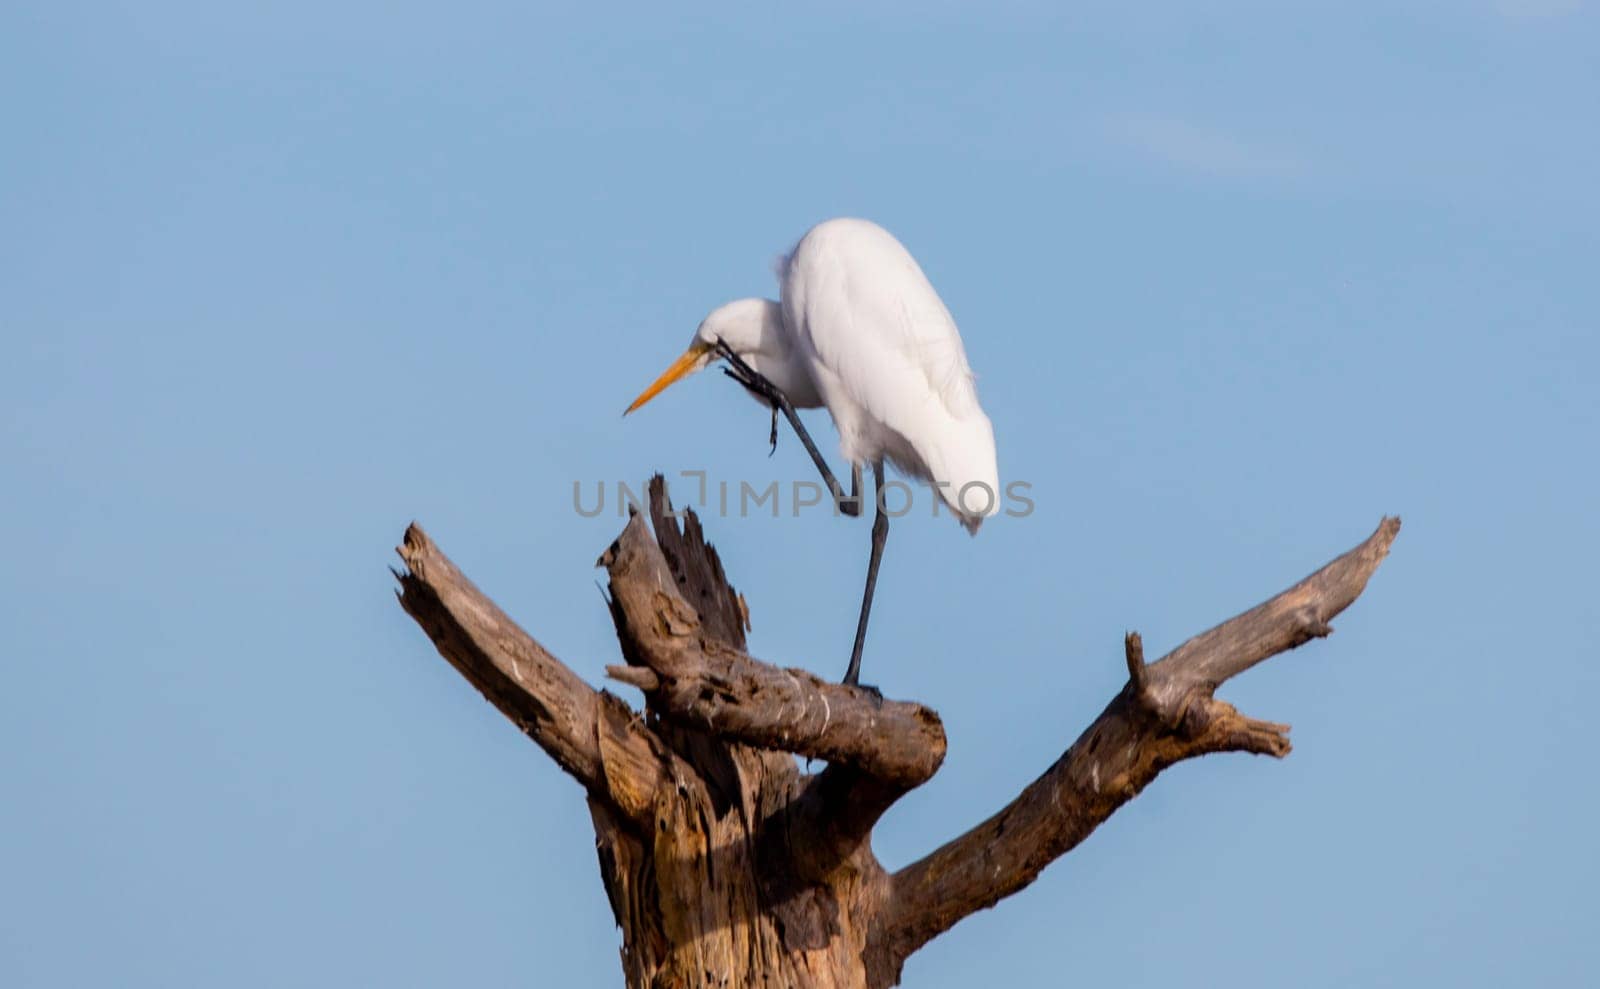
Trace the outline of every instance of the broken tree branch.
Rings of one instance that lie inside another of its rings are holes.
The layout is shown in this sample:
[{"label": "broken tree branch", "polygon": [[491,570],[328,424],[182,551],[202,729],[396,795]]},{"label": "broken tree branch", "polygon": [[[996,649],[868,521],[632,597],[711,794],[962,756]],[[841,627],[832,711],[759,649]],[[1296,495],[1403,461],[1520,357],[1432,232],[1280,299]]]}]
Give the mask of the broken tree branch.
[{"label": "broken tree branch", "polygon": [[648,810],[653,790],[664,776],[662,747],[619,698],[594,690],[509,618],[456,568],[418,525],[411,524],[398,551],[408,570],[397,573],[400,604],[421,626],[443,656],[497,708],[594,796],[612,805],[635,822]]},{"label": "broken tree branch", "polygon": [[1144,665],[1142,640],[1133,633],[1124,642],[1130,682],[1055,764],[996,815],[894,875],[888,935],[892,955],[901,960],[972,912],[988,907],[1030,884],[1047,865],[1085,839],[1096,827],[1172,763],[1207,753],[1233,750],[1283,757],[1289,750],[1287,726],[1245,717],[1212,694],[1219,684],[1265,659],[1332,631],[1328,622],[1357,598],[1398,534],[1400,519],[1387,517],[1366,541],[1276,597],[1192,639],[1154,664]]},{"label": "broken tree branch", "polygon": [[600,561],[609,571],[612,601],[627,632],[624,653],[633,667],[608,667],[608,675],[647,691],[653,709],[669,720],[758,748],[785,751],[853,768],[905,791],[929,779],[940,765],[945,751],[945,736],[938,715],[922,705],[881,699],[862,689],[827,682],[805,670],[780,668],[756,661],[704,631],[698,614],[679,593],[660,548],[638,514]]},{"label": "broken tree branch", "polygon": [[[1276,597],[1188,641],[1157,662],[1146,664],[1141,636],[1130,631],[1123,642],[1128,683],[1056,763],[996,815],[892,876],[876,861],[869,838],[882,812],[937,770],[945,752],[944,728],[932,711],[759,662],[745,653],[748,612],[692,513],[673,514],[659,476],[650,487],[654,536],[638,514],[601,559],[610,576],[609,604],[627,665],[607,667],[610,677],[643,690],[649,704],[641,714],[612,694],[589,687],[484,597],[415,525],[406,532],[399,598],[447,660],[589,791],[601,875],[623,938],[623,966],[629,985],[768,984],[840,989],[881,989],[897,982],[906,957],[964,917],[1025,887],[1170,765],[1209,752],[1238,751],[1281,756],[1289,752],[1288,726],[1247,717],[1214,696],[1217,686],[1267,658],[1332,631],[1328,622],[1359,596],[1398,532],[1399,520],[1386,518],[1368,540]],[[821,773],[802,773],[789,752],[827,761]]]},{"label": "broken tree branch", "polygon": [[1386,555],[1400,527],[1399,518],[1386,518],[1366,541],[1291,588],[1260,605],[1188,641],[1149,668],[1148,674],[1156,705],[1167,711],[1194,689],[1213,689],[1267,658],[1333,632],[1328,622],[1355,601]]}]

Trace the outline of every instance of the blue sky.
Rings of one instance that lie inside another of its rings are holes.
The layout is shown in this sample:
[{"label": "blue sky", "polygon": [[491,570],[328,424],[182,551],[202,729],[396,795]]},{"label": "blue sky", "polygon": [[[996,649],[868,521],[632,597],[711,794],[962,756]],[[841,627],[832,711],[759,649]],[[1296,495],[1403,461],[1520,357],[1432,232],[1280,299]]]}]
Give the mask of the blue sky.
[{"label": "blue sky", "polygon": [[[848,213],[882,222],[915,252],[961,325],[1008,479],[1031,483],[1037,511],[968,537],[953,524],[911,517],[893,528],[865,659],[866,679],[940,710],[952,744],[943,771],[882,822],[875,848],[896,867],[980,820],[1046,767],[1120,685],[1122,632],[1138,628],[1153,655],[1285,586],[1366,536],[1386,512],[1406,519],[1393,555],[1332,638],[1258,668],[1223,691],[1251,715],[1294,723],[1291,758],[1214,757],[1176,767],[1021,895],[966,921],[908,963],[907,986],[1272,983],[1305,986],[1575,984],[1594,971],[1597,799],[1590,748],[1600,633],[1594,598],[1600,218],[1600,19],[1589,2],[1392,4],[929,4],[548,8],[525,4],[7,4],[0,19],[0,455],[0,642],[11,674],[0,696],[0,977],[9,985],[618,985],[617,936],[600,886],[581,792],[449,669],[391,598],[390,550],[412,518],[550,649],[594,683],[616,650],[592,563],[622,523],[573,513],[571,485],[690,469],[757,484],[810,476],[790,436],[768,460],[765,418],[720,375],[682,384],[627,421],[618,414],[723,300],[774,291],[768,263],[814,221]],[[837,676],[849,652],[868,526],[813,516],[707,520],[753,615],[756,654]]]}]

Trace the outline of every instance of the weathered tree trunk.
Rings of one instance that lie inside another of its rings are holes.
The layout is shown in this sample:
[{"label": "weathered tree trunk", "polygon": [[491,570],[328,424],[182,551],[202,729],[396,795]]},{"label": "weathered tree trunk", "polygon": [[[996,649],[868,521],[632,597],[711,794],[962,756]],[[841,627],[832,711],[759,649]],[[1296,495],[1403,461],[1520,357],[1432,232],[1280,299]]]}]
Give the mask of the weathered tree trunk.
[{"label": "weathered tree trunk", "polygon": [[[896,873],[889,874],[871,853],[871,828],[896,799],[933,776],[946,752],[942,725],[933,711],[753,660],[744,652],[747,612],[690,511],[680,531],[658,477],[650,486],[654,535],[637,514],[599,561],[610,573],[610,605],[626,665],[608,667],[609,676],[644,691],[644,712],[584,683],[483,596],[414,524],[399,551],[409,570],[399,575],[401,603],[460,672],[587,789],[603,881],[623,937],[622,962],[628,987],[800,987],[870,989],[896,984],[905,958],[958,921],[1024,887],[1169,765],[1192,756],[1224,751],[1287,755],[1287,727],[1244,717],[1212,694],[1222,682],[1262,660],[1332,631],[1327,622],[1358,597],[1398,531],[1399,519],[1386,519],[1368,540],[1277,597],[1195,638],[1148,666],[1136,633],[1124,642],[1130,682],[1058,761],[994,817]],[[826,763],[819,773],[802,773],[792,753]]]}]

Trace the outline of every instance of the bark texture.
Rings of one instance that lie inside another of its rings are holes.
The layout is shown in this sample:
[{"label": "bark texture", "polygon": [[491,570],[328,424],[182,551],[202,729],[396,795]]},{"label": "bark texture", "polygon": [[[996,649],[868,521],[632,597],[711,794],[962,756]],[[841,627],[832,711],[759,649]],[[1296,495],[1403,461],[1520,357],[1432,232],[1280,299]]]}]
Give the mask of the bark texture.
[{"label": "bark texture", "polygon": [[[933,776],[946,750],[938,714],[914,702],[890,700],[751,658],[745,650],[749,609],[729,584],[692,511],[673,516],[659,476],[650,485],[651,526],[637,513],[599,560],[609,576],[609,602],[624,662],[607,668],[610,677],[644,692],[643,711],[577,677],[474,587],[416,524],[404,535],[399,600],[450,663],[587,790],[602,878],[623,938],[621,963],[629,987],[797,987],[875,989],[897,983],[906,957],[960,920],[1026,886],[1167,767],[1189,757],[1227,750],[1282,756],[1288,753],[1287,726],[1246,717],[1213,695],[1221,683],[1265,659],[1332,632],[1329,621],[1359,596],[1398,532],[1400,520],[1387,517],[1367,540],[1289,589],[1147,664],[1136,632],[1125,638],[1128,684],[1048,770],[992,818],[892,874],[871,853],[871,828],[896,799]],[[801,772],[794,754],[826,763],[818,773]]]}]

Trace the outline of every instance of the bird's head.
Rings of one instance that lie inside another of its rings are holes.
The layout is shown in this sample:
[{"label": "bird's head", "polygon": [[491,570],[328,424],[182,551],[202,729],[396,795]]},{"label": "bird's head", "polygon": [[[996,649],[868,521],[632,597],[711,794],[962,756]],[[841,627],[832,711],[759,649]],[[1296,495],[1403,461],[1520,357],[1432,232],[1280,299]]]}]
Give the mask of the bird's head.
[{"label": "bird's head", "polygon": [[769,300],[752,298],[738,300],[722,306],[712,312],[700,323],[687,350],[664,371],[625,411],[624,416],[643,406],[671,384],[703,369],[718,359],[717,344],[724,343],[737,355],[749,362],[781,343],[782,323],[778,304]]}]

